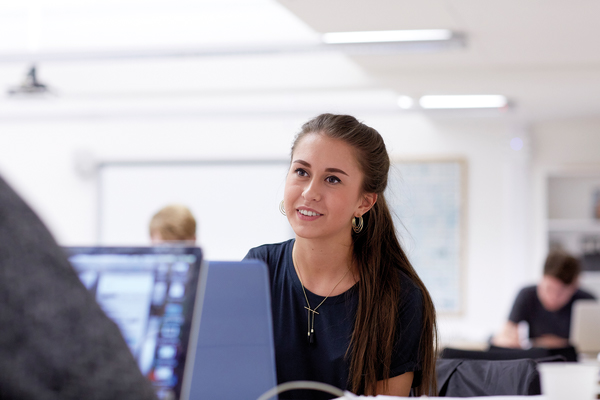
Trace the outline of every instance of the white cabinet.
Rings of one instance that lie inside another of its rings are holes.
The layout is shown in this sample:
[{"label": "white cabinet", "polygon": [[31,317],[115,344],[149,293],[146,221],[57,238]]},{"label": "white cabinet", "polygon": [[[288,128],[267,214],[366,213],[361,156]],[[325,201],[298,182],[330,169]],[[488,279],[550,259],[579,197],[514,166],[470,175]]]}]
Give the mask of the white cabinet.
[{"label": "white cabinet", "polygon": [[549,249],[561,248],[581,259],[584,271],[581,281],[583,287],[593,291],[600,297],[600,170],[596,173],[551,175],[548,179],[548,218],[547,222]]}]

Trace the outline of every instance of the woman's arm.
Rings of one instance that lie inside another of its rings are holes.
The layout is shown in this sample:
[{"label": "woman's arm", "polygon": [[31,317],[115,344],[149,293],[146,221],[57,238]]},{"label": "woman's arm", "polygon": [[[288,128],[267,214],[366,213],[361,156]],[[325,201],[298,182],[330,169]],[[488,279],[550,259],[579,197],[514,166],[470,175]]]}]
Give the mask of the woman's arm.
[{"label": "woman's arm", "polygon": [[410,391],[412,385],[414,374],[413,372],[406,372],[406,373],[396,376],[387,380],[387,389],[388,390],[384,391],[384,381],[377,381],[377,394],[394,396],[409,397]]}]

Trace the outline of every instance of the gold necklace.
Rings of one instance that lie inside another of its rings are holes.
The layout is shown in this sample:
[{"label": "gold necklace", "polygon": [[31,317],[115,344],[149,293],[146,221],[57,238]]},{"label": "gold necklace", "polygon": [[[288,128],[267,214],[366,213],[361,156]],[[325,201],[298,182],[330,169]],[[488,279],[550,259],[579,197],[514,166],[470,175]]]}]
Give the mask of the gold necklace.
[{"label": "gold necklace", "polygon": [[328,298],[347,275],[350,270],[350,266],[342,277],[331,290],[327,296],[313,309],[311,307],[303,283],[300,271],[297,265],[295,257],[295,245],[292,251],[292,256],[294,267],[300,280],[303,292],[306,302],[307,306],[303,307],[307,310],[308,334],[308,343],[313,344],[315,340],[314,324],[314,320],[315,314],[319,314],[317,310]]}]

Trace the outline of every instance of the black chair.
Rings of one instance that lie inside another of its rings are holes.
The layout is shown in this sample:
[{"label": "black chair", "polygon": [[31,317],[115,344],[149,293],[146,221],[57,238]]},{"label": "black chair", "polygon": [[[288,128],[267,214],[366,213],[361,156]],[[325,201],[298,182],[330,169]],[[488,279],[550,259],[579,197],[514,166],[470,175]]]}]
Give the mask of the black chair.
[{"label": "black chair", "polygon": [[[527,355],[531,350],[532,357],[526,357],[536,359],[549,358],[564,357],[564,361],[571,362],[576,362],[578,359],[576,348],[572,345],[559,348],[533,348],[524,350],[518,349],[500,347],[491,345],[488,351],[496,354],[503,353],[512,355],[516,358],[523,358],[518,356],[523,354]],[[541,350],[547,354],[544,356],[540,356]]]},{"label": "black chair", "polygon": [[464,350],[453,348],[444,348],[440,354],[440,358],[445,359],[502,360],[508,360],[528,358],[533,359],[539,362],[547,360],[556,361],[577,361],[577,353],[573,346],[562,348],[551,349],[547,348],[538,348],[522,349],[506,348],[494,346],[490,346],[489,350],[483,351]]},{"label": "black chair", "polygon": [[461,397],[515,395],[537,395],[541,394],[539,374],[536,367],[537,363],[531,359],[499,360],[437,359],[436,370],[439,391],[438,396]]}]

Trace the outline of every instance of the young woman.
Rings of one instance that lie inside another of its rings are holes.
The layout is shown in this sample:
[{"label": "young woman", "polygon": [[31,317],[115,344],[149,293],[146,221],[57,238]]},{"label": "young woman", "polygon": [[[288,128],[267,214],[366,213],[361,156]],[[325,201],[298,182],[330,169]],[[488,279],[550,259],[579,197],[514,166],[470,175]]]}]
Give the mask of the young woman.
[{"label": "young woman", "polygon": [[[261,246],[250,250],[245,259],[263,259],[270,271],[278,383],[300,380],[324,382],[358,394],[408,396],[412,386],[415,395],[436,394],[434,348],[436,340],[435,312],[429,293],[408,260],[398,241],[390,212],[384,197],[390,163],[383,140],[377,131],[346,115],[323,114],[304,124],[292,147],[290,168],[287,176],[281,210],[287,217],[295,233],[295,238],[286,242]],[[292,391],[281,394],[280,398],[329,398],[316,391]]]}]

